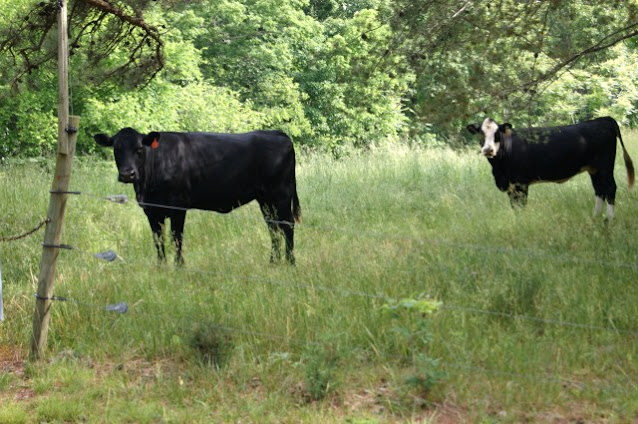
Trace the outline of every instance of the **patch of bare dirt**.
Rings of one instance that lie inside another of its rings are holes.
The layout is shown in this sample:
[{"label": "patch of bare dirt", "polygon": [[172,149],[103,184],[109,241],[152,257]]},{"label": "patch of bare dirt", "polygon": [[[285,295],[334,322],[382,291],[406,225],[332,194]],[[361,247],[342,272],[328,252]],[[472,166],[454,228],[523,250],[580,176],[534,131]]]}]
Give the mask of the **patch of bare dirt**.
[{"label": "patch of bare dirt", "polygon": [[[377,387],[359,390],[355,392],[347,393],[343,394],[341,406],[346,414],[361,413],[366,413],[382,418],[383,422],[392,423],[401,423],[406,422],[406,416],[402,414],[396,415],[391,411],[391,404],[397,401],[398,396],[389,384],[382,382]],[[446,401],[442,403],[429,404],[419,411],[413,411],[409,417],[409,422],[413,423],[446,424],[468,423],[468,412],[462,408],[455,405],[452,402]]]},{"label": "patch of bare dirt", "polygon": [[423,422],[437,424],[450,424],[467,423],[468,419],[467,412],[462,408],[448,402],[443,402],[445,403],[433,405],[424,415]]},{"label": "patch of bare dirt", "polygon": [[9,373],[14,374],[20,377],[24,377],[24,368],[25,356],[16,346],[0,345],[0,373]]},{"label": "patch of bare dirt", "polygon": [[23,384],[25,376],[25,371],[26,353],[15,346],[7,345],[0,345],[0,374],[10,374],[17,378],[11,380],[9,384],[4,390],[0,391],[0,400],[5,399],[15,401],[20,401],[30,399],[35,396],[35,392]]}]

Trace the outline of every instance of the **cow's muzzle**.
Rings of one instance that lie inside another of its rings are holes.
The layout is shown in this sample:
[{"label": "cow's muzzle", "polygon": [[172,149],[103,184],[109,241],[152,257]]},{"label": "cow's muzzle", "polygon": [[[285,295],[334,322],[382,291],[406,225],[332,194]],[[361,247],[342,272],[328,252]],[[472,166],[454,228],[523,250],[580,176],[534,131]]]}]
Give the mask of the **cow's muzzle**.
[{"label": "cow's muzzle", "polygon": [[124,183],[133,183],[135,179],[135,173],[134,169],[129,171],[121,172],[118,175],[118,181]]},{"label": "cow's muzzle", "polygon": [[495,156],[494,151],[493,149],[489,148],[487,149],[483,149],[481,150],[481,154],[487,158],[492,158]]}]

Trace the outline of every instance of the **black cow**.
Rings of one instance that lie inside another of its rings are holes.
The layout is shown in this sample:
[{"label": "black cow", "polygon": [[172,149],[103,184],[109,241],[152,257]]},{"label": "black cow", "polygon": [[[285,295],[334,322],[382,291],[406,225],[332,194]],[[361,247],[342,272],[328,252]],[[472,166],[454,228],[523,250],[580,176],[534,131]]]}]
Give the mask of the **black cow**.
[{"label": "black cow", "polygon": [[171,232],[176,248],[176,264],[183,265],[182,248],[183,229],[187,210],[192,208],[226,213],[253,200],[257,200],[269,229],[272,241],[271,262],[280,260],[280,233],[284,235],[287,260],[294,265],[294,221],[300,221],[301,211],[296,189],[295,166],[295,154],[292,142],[286,134],[276,131],[258,131],[240,134],[157,132],[142,134],[131,128],[124,128],[112,137],[100,133],[93,137],[99,145],[114,148],[114,155],[119,173],[118,180],[124,183],[133,183],[137,200],[148,217],[160,261],[165,261],[163,228],[166,217],[171,219]]},{"label": "black cow", "polygon": [[596,200],[594,211],[595,216],[602,212],[603,202],[607,202],[607,219],[613,219],[615,196],[617,187],[613,175],[616,152],[616,137],[620,140],[630,188],[634,182],[634,169],[632,161],[625,148],[617,122],[612,117],[603,117],[572,125],[546,128],[530,128],[514,131],[509,123],[500,125],[490,118],[486,118],[481,125],[468,125],[467,129],[474,134],[481,134],[483,139],[481,153],[488,158],[496,184],[499,189],[508,193],[512,206],[526,205],[529,185],[538,182],[553,182],[562,183],[580,172],[587,171],[590,175],[595,192]]}]

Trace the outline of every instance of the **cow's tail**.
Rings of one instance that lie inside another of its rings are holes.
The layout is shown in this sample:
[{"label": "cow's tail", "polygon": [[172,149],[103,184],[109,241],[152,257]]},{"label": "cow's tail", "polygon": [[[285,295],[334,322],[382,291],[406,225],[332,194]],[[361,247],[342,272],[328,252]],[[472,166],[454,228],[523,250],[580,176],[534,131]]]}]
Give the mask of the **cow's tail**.
[{"label": "cow's tail", "polygon": [[616,121],[612,118],[616,131],[616,135],[620,141],[623,152],[623,157],[627,171],[628,184],[630,188],[633,187],[635,180],[635,172],[633,163],[624,145],[621,135],[619,127]]},{"label": "cow's tail", "polygon": [[296,183],[295,181],[294,193],[292,201],[292,209],[294,218],[296,222],[300,223],[301,221],[301,208],[296,188]]},{"label": "cow's tail", "polygon": [[295,156],[294,145],[292,145],[292,141],[290,141],[292,148],[292,187],[293,191],[292,204],[292,210],[294,221],[301,224],[301,208],[297,192],[296,177],[296,160]]},{"label": "cow's tail", "polygon": [[301,208],[297,192],[296,177],[295,169],[296,165],[293,160],[292,181],[293,187],[292,207],[292,211],[295,222],[300,223],[301,221]]}]

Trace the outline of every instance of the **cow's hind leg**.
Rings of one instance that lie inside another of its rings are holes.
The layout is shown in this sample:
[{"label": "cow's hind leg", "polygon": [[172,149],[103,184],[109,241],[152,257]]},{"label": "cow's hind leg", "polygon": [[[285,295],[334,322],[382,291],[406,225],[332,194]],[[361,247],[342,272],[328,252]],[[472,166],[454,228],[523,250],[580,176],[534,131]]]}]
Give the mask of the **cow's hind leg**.
[{"label": "cow's hind leg", "polygon": [[267,225],[271,239],[271,249],[270,262],[273,263],[280,261],[281,257],[280,238],[280,232],[278,228],[277,222],[277,217],[273,207],[272,207],[260,202],[260,208]]},{"label": "cow's hind leg", "polygon": [[280,228],[284,235],[285,243],[285,249],[286,259],[291,265],[295,265],[296,262],[294,254],[294,222],[291,217],[281,221],[285,221],[279,224]]},{"label": "cow's hind leg", "polygon": [[602,210],[603,202],[607,202],[607,207],[605,219],[607,221],[614,219],[614,210],[615,198],[617,187],[612,173],[600,172],[600,171],[590,175],[593,187],[594,187],[596,198],[596,202],[594,210],[594,216],[597,216]]},{"label": "cow's hind leg", "polygon": [[283,234],[285,242],[285,250],[286,260],[293,265],[295,264],[294,249],[294,217],[291,208],[291,199],[284,200],[270,205],[260,203],[261,210],[268,225],[272,241],[271,262],[278,262],[281,258],[281,235]]},{"label": "cow's hind leg", "polygon": [[184,225],[185,221],[186,211],[174,211],[171,215],[171,233],[173,241],[175,245],[176,251],[175,263],[179,266],[184,266],[184,261],[182,253],[183,235]]},{"label": "cow's hind leg", "polygon": [[158,214],[151,211],[146,211],[147,217],[149,221],[150,226],[153,233],[153,239],[157,252],[159,261],[164,262],[166,257],[165,254],[164,241],[163,230],[165,218],[164,214]]},{"label": "cow's hind leg", "polygon": [[276,208],[277,212],[278,228],[283,233],[285,242],[285,252],[287,261],[292,265],[295,265],[294,248],[294,227],[295,223],[293,214],[291,208],[291,200],[289,198],[278,203]]}]

